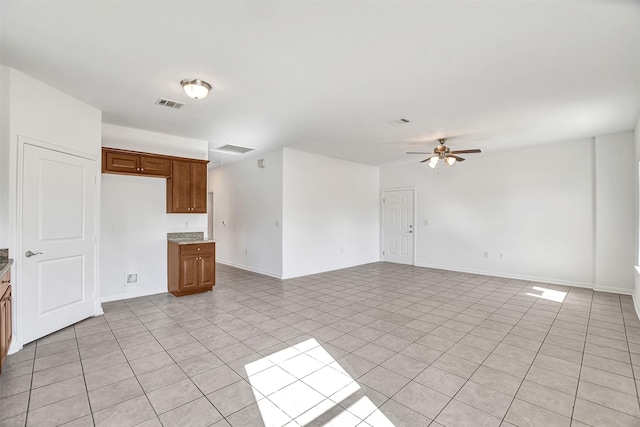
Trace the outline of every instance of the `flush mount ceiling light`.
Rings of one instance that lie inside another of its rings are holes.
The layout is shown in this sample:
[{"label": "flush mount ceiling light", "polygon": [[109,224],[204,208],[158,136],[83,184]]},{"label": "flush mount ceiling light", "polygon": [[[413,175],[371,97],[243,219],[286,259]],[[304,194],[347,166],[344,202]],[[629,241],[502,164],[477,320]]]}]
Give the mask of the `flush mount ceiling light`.
[{"label": "flush mount ceiling light", "polygon": [[185,79],[180,82],[186,94],[190,97],[197,100],[205,98],[209,93],[212,88],[210,84],[204,81],[197,79]]}]

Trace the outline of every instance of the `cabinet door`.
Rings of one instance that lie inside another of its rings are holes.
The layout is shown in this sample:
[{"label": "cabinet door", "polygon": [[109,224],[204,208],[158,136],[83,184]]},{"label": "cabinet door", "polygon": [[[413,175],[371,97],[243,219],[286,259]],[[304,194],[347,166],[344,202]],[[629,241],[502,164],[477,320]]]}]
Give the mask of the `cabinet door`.
[{"label": "cabinet door", "polygon": [[6,332],[7,352],[12,341],[12,291],[10,285],[7,292],[8,296],[5,302],[6,306],[5,310],[6,316],[5,328]]},{"label": "cabinet door", "polygon": [[207,201],[207,164],[193,162],[195,163],[191,163],[191,183],[192,213],[206,213]]},{"label": "cabinet door", "polygon": [[102,154],[106,157],[103,162],[103,172],[129,173],[138,175],[140,167],[140,157],[139,155],[106,151]]},{"label": "cabinet door", "polygon": [[199,260],[200,262],[200,287],[204,287],[208,288],[213,286],[215,282],[215,257],[212,253],[211,255],[201,255]]},{"label": "cabinet door", "polygon": [[167,207],[167,212],[174,213],[190,213],[192,208],[191,191],[191,163],[187,161],[180,161],[174,160],[172,163],[172,174],[170,179],[170,193],[171,203]]},{"label": "cabinet door", "polygon": [[7,320],[7,304],[4,300],[4,298],[0,297],[0,357],[0,364],[1,364],[8,349],[7,346],[7,340],[5,336],[7,329],[4,324]]},{"label": "cabinet door", "polygon": [[181,270],[180,285],[180,291],[194,290],[198,287],[199,279],[199,272],[200,260],[198,256],[187,255],[185,256],[181,256],[181,265],[180,272]]},{"label": "cabinet door", "polygon": [[169,159],[160,157],[144,155],[140,157],[140,172],[145,175],[164,177],[168,177],[171,176],[171,160]]},{"label": "cabinet door", "polygon": [[7,306],[8,304],[4,297],[4,295],[0,297],[0,370],[4,359],[4,358],[8,351],[8,340],[6,324],[7,320]]}]

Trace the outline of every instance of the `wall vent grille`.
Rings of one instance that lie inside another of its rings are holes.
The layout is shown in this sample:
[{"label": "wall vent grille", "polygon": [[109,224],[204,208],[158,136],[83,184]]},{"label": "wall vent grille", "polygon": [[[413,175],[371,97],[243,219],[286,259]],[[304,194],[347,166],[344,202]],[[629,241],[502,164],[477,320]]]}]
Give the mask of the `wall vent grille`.
[{"label": "wall vent grille", "polygon": [[173,101],[161,98],[158,98],[156,102],[154,103],[157,105],[163,106],[174,109],[181,109],[185,104],[175,101]]}]

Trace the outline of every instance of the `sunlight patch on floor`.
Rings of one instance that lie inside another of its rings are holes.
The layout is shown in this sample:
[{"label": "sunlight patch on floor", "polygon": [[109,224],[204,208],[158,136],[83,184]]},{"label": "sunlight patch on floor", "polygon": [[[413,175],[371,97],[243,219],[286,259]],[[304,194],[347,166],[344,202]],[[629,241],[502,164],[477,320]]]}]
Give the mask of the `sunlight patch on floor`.
[{"label": "sunlight patch on floor", "polygon": [[352,403],[346,409],[339,405],[361,390],[360,386],[316,340],[311,338],[247,364],[245,368],[257,402],[264,425],[268,426],[300,425],[347,426],[360,424],[364,418],[375,413],[376,425],[394,426],[367,396],[362,396]]},{"label": "sunlight patch on floor", "polygon": [[534,286],[533,289],[534,291],[541,292],[541,294],[526,293],[526,295],[545,299],[556,302],[563,302],[568,292],[559,291],[545,288],[537,286]]}]

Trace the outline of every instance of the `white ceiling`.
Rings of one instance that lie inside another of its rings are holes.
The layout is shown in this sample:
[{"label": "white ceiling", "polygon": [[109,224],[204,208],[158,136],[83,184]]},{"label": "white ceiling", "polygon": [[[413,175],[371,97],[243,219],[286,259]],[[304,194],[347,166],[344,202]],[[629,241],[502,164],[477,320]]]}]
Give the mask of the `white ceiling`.
[{"label": "white ceiling", "polygon": [[[257,148],[257,154],[284,146],[373,165],[420,160],[403,153],[408,150],[432,150],[437,136],[458,136],[449,142],[455,149],[476,148],[490,150],[590,137],[599,134],[632,129],[640,111],[640,1],[603,2],[483,2],[405,2],[397,1],[359,2],[258,2],[126,1],[0,1],[1,26],[0,61],[102,110],[104,122],[209,141],[211,148],[229,143]],[[214,85],[213,93],[202,102],[188,99],[178,83],[185,78],[200,78]],[[173,110],[153,104],[159,96],[186,103],[182,110]],[[411,123],[395,126],[388,122],[404,117]]]}]

